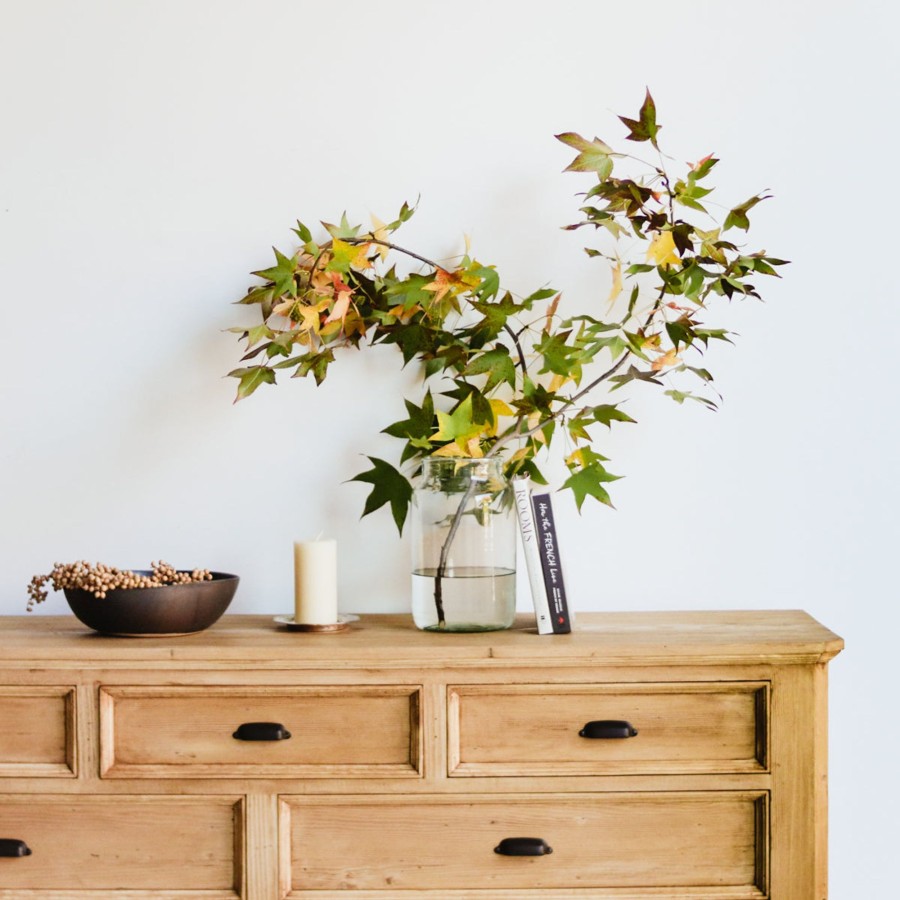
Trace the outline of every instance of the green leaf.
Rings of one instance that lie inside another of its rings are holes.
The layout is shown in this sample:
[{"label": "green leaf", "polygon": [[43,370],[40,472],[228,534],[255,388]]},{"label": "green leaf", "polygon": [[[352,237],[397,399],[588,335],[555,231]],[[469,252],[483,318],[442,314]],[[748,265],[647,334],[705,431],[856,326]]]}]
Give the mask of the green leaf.
[{"label": "green leaf", "polygon": [[317,353],[308,353],[301,357],[299,365],[296,371],[291,378],[305,377],[309,374],[312,373],[318,386],[324,381],[329,364],[335,360],[333,350],[327,349]]},{"label": "green leaf", "polygon": [[232,370],[227,376],[240,378],[234,403],[251,395],[263,383],[273,384],[277,381],[275,373],[271,368],[264,366],[254,366]]},{"label": "green leaf", "polygon": [[471,341],[473,348],[477,348],[494,339],[498,336],[509,318],[529,307],[524,302],[520,304],[515,302],[510,293],[506,291],[501,300],[492,302],[482,301],[474,301],[470,305],[484,317],[466,332],[476,340]]},{"label": "green leaf", "polygon": [[610,427],[612,421],[618,421],[632,423],[636,423],[636,421],[626,413],[619,409],[617,405],[609,404],[602,404],[591,408],[588,411],[596,421]]},{"label": "green leaf", "polygon": [[[282,254],[278,249],[273,247],[276,260],[276,266],[263,270],[256,271],[251,273],[273,283],[274,290],[276,295],[288,294],[294,298],[297,294],[294,276],[298,268],[298,262],[296,257],[288,257]],[[243,302],[252,302],[247,299]]]},{"label": "green leaf", "polygon": [[578,150],[579,154],[575,159],[564,171],[583,172],[595,172],[602,182],[608,179],[613,169],[612,148],[597,137],[591,142],[573,132],[556,135],[557,139]]},{"label": "green leaf", "polygon": [[718,407],[712,400],[694,394],[673,389],[665,390],[664,394],[670,397],[681,405],[687,399],[700,403],[712,411],[716,411]]},{"label": "green leaf", "polygon": [[248,349],[252,347],[261,340],[273,337],[273,332],[264,322],[259,325],[249,328],[246,333],[247,337],[247,345]]},{"label": "green leaf", "polygon": [[608,380],[614,385],[609,391],[617,390],[622,387],[627,383],[635,380],[648,382],[659,385],[664,384],[651,372],[638,370],[635,366],[631,365],[625,374],[614,376]]},{"label": "green leaf", "polygon": [[297,219],[297,227],[292,230],[305,245],[313,241],[312,234],[308,228],[301,222]]},{"label": "green leaf", "polygon": [[485,352],[470,361],[463,371],[463,375],[478,375],[485,374],[489,377],[481,390],[486,394],[498,385],[505,382],[514,388],[516,374],[515,365],[507,348],[498,344],[496,348]]},{"label": "green leaf", "polygon": [[484,430],[484,422],[474,422],[472,395],[470,393],[450,414],[437,410],[438,431],[430,437],[433,442],[448,442],[456,440],[464,440],[481,434]]},{"label": "green leaf", "polygon": [[613,506],[611,499],[603,484],[617,480],[621,477],[607,472],[599,462],[594,461],[571,475],[564,483],[562,487],[572,490],[579,513],[587,496],[593,497],[602,503],[611,507]]},{"label": "green leaf", "polygon": [[408,414],[408,418],[394,423],[385,428],[381,431],[393,437],[408,439],[412,437],[421,438],[430,437],[434,430],[435,424],[434,404],[432,395],[429,390],[425,395],[421,408],[410,401],[404,400]]},{"label": "green leaf", "polygon": [[732,209],[726,217],[723,227],[723,231],[735,227],[745,231],[749,230],[749,219],[747,213],[756,205],[766,199],[770,199],[771,195],[755,195],[748,200]]},{"label": "green leaf", "polygon": [[271,302],[276,292],[269,286],[263,286],[249,289],[246,295],[236,302],[244,305],[259,304],[267,302]]},{"label": "green leaf", "polygon": [[551,372],[565,376],[579,377],[581,368],[577,361],[578,349],[565,343],[572,331],[565,331],[554,335],[545,334],[540,342],[534,345],[535,351],[542,355],[544,362],[540,372]]},{"label": "green leaf", "polygon": [[393,517],[401,536],[412,497],[412,488],[407,478],[390,464],[378,458],[367,457],[372,464],[373,468],[357,475],[350,480],[373,484],[372,490],[366,500],[362,516],[370,514],[386,504],[390,504]]},{"label": "green leaf", "polygon": [[493,266],[487,266],[473,265],[466,270],[465,274],[470,275],[474,275],[481,279],[480,283],[474,292],[478,297],[485,301],[489,300],[497,294],[500,288],[500,282],[498,274]]},{"label": "green leaf", "polygon": [[353,238],[357,236],[360,230],[360,226],[351,226],[347,219],[346,212],[343,212],[340,223],[338,226],[324,222],[321,223],[332,237],[336,239],[344,239]]}]

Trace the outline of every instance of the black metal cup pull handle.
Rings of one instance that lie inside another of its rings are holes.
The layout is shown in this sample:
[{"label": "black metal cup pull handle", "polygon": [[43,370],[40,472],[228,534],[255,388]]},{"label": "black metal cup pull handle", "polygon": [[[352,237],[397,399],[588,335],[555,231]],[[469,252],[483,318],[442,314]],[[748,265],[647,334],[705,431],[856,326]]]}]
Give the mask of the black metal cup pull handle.
[{"label": "black metal cup pull handle", "polygon": [[502,840],[498,846],[493,849],[495,853],[507,856],[541,856],[551,854],[553,850],[542,838],[522,837],[510,837]]},{"label": "black metal cup pull handle", "polygon": [[22,857],[31,855],[32,851],[23,840],[15,839],[0,838],[0,857]]},{"label": "black metal cup pull handle", "polygon": [[291,734],[281,723],[267,722],[248,722],[240,725],[233,735],[235,739],[246,741],[274,741],[291,739]]},{"label": "black metal cup pull handle", "polygon": [[638,732],[629,722],[622,720],[596,720],[586,723],[579,732],[579,736],[591,739],[624,739],[637,736]]}]

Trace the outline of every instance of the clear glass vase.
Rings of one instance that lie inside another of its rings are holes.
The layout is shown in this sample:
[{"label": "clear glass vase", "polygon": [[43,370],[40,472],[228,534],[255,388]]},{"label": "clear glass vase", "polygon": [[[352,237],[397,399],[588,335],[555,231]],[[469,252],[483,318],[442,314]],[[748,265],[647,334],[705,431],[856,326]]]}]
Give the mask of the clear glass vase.
[{"label": "clear glass vase", "polygon": [[412,609],[415,625],[424,630],[467,632],[500,630],[511,626],[515,616],[515,570],[517,522],[512,492],[499,459],[430,458],[425,460],[420,483],[414,492],[411,514],[412,548]]}]

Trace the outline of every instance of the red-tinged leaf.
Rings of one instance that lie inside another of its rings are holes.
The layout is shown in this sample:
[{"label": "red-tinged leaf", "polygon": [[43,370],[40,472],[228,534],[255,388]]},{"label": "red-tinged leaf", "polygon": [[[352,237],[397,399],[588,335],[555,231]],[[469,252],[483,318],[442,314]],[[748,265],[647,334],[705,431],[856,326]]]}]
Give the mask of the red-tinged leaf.
[{"label": "red-tinged leaf", "polygon": [[656,106],[648,89],[637,120],[621,116],[618,118],[631,130],[626,139],[637,142],[643,142],[650,141],[653,146],[658,149],[656,139],[660,127],[656,122]]}]

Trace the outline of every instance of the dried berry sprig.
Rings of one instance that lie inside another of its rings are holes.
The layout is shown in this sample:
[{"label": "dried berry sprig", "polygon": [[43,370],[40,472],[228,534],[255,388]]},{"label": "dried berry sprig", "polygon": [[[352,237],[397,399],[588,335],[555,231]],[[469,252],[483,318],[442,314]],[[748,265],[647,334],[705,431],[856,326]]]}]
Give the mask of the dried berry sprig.
[{"label": "dried berry sprig", "polygon": [[51,573],[33,576],[27,589],[29,597],[27,608],[29,612],[38,604],[46,600],[49,593],[45,587],[48,581],[54,590],[77,589],[91,592],[97,599],[104,599],[110,590],[153,588],[175,584],[184,584],[212,580],[211,571],[204,569],[196,569],[190,572],[179,571],[164,561],[152,562],[150,576],[130,570],[123,570],[100,563],[92,565],[83,560],[72,563],[54,563]]}]

